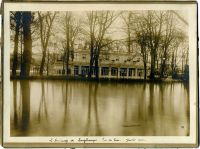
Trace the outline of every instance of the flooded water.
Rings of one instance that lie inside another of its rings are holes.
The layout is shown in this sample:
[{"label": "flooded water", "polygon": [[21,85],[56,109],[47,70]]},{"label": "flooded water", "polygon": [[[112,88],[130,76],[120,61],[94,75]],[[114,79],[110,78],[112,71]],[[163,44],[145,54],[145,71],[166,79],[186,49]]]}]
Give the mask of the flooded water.
[{"label": "flooded water", "polygon": [[181,83],[162,83],[158,84],[148,83],[101,83],[77,81],[11,81],[11,136],[181,136],[189,135],[189,102],[188,87]]}]

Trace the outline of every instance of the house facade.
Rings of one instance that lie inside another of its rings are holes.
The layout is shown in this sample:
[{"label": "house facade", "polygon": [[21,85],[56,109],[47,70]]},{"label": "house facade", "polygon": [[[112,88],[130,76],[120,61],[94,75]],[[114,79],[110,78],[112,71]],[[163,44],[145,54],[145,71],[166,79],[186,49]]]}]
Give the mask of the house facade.
[{"label": "house facade", "polygon": [[[103,78],[128,79],[142,79],[144,76],[144,70],[142,61],[140,58],[132,56],[132,54],[125,52],[114,51],[110,52],[102,51],[101,52],[99,59],[99,66],[98,68],[99,78]],[[68,69],[68,76],[81,77],[88,77],[89,70],[90,54],[90,50],[85,50],[79,49],[73,52],[73,60],[70,56],[69,62]],[[66,67],[63,61],[62,55],[58,54],[56,54],[56,60],[54,64],[50,67],[48,74],[51,75],[66,75]],[[92,71],[92,76],[94,79],[95,75],[95,69],[93,66]]]}]

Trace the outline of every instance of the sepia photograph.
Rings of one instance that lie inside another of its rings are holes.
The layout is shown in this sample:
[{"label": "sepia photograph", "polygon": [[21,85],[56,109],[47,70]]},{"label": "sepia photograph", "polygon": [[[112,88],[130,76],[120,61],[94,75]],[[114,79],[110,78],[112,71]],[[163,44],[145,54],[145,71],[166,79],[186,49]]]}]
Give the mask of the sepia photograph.
[{"label": "sepia photograph", "polygon": [[4,3],[4,10],[4,76],[4,130],[4,143],[55,143],[67,145],[71,143],[84,144],[115,144],[122,143],[132,145],[137,144],[182,144],[195,145],[197,136],[197,85],[196,28],[196,9],[196,5],[155,4],[150,5],[140,4],[62,4],[32,4],[22,3],[21,5],[13,3]]}]

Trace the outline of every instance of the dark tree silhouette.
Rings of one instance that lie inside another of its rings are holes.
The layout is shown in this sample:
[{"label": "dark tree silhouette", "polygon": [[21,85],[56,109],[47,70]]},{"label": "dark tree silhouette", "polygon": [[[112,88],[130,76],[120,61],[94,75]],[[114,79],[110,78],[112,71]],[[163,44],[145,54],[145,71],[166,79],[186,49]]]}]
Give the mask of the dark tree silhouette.
[{"label": "dark tree silhouette", "polygon": [[28,77],[30,73],[31,62],[32,54],[32,45],[31,28],[32,16],[31,12],[30,12],[26,11],[28,12],[23,12],[22,15],[22,21],[23,35],[24,43],[23,60],[21,65],[21,69],[20,76],[23,77]]},{"label": "dark tree silhouette", "polygon": [[20,12],[14,12],[14,16],[13,18],[15,26],[14,29],[15,33],[14,38],[14,53],[13,57],[12,70],[12,76],[16,76],[16,72],[18,65],[19,61],[18,63],[18,50],[19,36],[21,23],[22,13]]},{"label": "dark tree silhouette", "polygon": [[39,24],[40,36],[42,51],[42,59],[40,67],[40,75],[42,76],[43,74],[46,58],[47,51],[49,42],[51,35],[52,28],[54,19],[55,19],[56,13],[55,11],[52,15],[50,12],[44,13],[38,12]]}]

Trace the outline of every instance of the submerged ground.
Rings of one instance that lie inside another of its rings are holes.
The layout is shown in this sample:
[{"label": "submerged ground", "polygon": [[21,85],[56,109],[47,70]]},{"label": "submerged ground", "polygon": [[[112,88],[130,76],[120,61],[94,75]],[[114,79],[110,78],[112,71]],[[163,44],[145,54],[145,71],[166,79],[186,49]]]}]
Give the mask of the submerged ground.
[{"label": "submerged ground", "polygon": [[11,84],[11,136],[168,136],[189,135],[189,91],[188,86],[179,82],[163,83],[147,83],[143,82],[131,83],[119,83],[109,82],[97,83],[97,82],[57,80],[41,81],[34,80],[30,81],[26,80],[20,81],[12,80],[10,86]]}]

